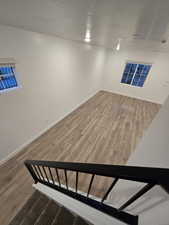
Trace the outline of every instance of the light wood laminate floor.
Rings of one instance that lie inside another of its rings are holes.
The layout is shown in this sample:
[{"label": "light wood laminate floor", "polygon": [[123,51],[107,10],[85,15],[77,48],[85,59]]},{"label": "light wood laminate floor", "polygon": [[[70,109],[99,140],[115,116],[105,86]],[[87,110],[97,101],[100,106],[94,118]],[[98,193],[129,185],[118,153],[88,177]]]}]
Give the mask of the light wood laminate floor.
[{"label": "light wood laminate floor", "polygon": [[[33,192],[33,189],[31,185],[33,182],[31,178],[28,174],[23,164],[24,160],[28,159],[47,160],[81,162],[113,164],[125,164],[138,143],[143,134],[160,108],[160,105],[103,91],[100,91],[94,96],[65,118],[15,156],[4,164],[0,166],[0,225],[7,225],[12,218],[18,211]],[[105,181],[95,178],[94,187],[92,194],[102,193],[109,181]],[[85,179],[83,174],[80,181],[82,191],[86,188],[89,179]]]}]

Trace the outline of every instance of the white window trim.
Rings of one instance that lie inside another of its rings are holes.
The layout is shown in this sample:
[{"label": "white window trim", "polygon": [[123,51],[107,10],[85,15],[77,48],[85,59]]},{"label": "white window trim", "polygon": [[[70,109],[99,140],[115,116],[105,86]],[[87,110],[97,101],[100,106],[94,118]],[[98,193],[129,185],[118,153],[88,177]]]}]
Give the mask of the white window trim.
[{"label": "white window trim", "polygon": [[[124,69],[125,70],[127,64],[137,64],[137,66],[134,73],[132,80],[130,84],[120,82],[122,83],[120,84],[125,84],[131,87],[135,87],[139,88],[142,86],[132,85],[132,84],[137,71],[138,65],[143,64],[144,65],[148,65],[152,67],[153,63],[151,62],[143,62],[139,61],[127,60],[125,63],[123,72],[122,77],[124,73]],[[148,73],[147,77],[149,75]],[[139,82],[138,80],[137,84]],[[128,75],[127,76],[128,78]],[[145,82],[144,83],[145,85]]]},{"label": "white window trim", "polygon": [[16,61],[14,59],[10,58],[7,59],[5,58],[2,59],[1,57],[0,62],[0,68],[1,66],[6,64],[7,65],[14,65],[15,69],[15,77],[17,81],[18,86],[17,87],[13,87],[1,90],[0,91],[0,95],[5,93],[9,93],[8,92],[16,90],[21,88],[22,87],[21,84],[18,73],[16,71]]}]

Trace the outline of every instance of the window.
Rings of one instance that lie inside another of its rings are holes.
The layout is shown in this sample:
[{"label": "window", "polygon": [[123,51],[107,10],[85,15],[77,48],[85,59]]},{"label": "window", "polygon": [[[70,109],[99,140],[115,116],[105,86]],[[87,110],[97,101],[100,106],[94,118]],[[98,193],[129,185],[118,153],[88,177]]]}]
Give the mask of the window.
[{"label": "window", "polygon": [[133,63],[127,63],[122,77],[121,83],[129,84],[130,85],[134,86],[143,87],[145,81],[147,77],[152,65],[150,64]]},{"label": "window", "polygon": [[11,64],[7,63],[8,64],[1,64],[0,62],[0,92],[7,91],[5,90],[16,88],[18,87],[18,83],[16,79],[15,72],[16,74],[15,69],[15,64]]}]

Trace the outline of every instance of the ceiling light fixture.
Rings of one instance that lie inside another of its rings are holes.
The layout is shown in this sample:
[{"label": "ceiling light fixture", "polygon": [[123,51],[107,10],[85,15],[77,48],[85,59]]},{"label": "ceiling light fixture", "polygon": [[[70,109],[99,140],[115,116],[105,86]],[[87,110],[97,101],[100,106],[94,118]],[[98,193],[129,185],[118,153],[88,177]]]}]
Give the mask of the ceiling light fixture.
[{"label": "ceiling light fixture", "polygon": [[93,17],[92,8],[88,13],[86,24],[86,29],[84,41],[88,43],[91,42],[91,37],[92,23],[92,15]]},{"label": "ceiling light fixture", "polygon": [[91,43],[91,39],[89,38],[85,38],[85,40],[84,38],[85,42],[89,43],[90,41]]},{"label": "ceiling light fixture", "polygon": [[88,43],[91,41],[91,35],[90,30],[87,29],[84,41]]},{"label": "ceiling light fixture", "polygon": [[120,44],[121,40],[120,38],[118,41],[117,47],[116,45],[116,50],[119,51],[121,46],[121,42]]}]

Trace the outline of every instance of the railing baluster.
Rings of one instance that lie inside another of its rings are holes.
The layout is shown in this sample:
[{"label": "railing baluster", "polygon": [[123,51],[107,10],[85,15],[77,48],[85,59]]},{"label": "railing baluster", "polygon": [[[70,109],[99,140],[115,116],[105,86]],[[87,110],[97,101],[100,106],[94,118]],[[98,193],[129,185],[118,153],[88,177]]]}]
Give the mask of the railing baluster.
[{"label": "railing baluster", "polygon": [[[78,163],[70,163],[62,162],[46,161],[26,160],[24,163],[29,171],[35,182],[35,183],[39,182],[60,192],[71,197],[88,205],[102,212],[114,217],[119,220],[127,224],[138,225],[138,216],[132,215],[127,212],[123,211],[125,209],[156,185],[160,185],[162,187],[169,193],[169,169],[161,168],[136,167],[126,166],[119,166],[100,164]],[[119,179],[141,182],[147,184],[143,187],[119,208],[119,209],[109,205],[104,202],[106,200]],[[90,193],[93,186],[94,177],[96,176],[110,177],[113,179],[110,185],[103,194],[103,197],[100,202],[96,199],[90,198]],[[87,196],[85,196],[78,191],[79,181],[79,174],[82,173],[89,174],[90,178],[88,187]],[[70,182],[67,171],[71,171],[76,172],[75,191],[68,187],[68,183]],[[65,177],[66,186],[61,185],[63,177]],[[60,173],[60,169],[64,173],[62,177]],[[56,172],[56,176],[54,173],[53,168]],[[58,181],[58,185],[53,185],[57,183],[56,180]]]},{"label": "railing baluster", "polygon": [[61,187],[61,185],[59,175],[58,170],[59,169],[55,168],[56,173],[58,182],[60,187]]},{"label": "railing baluster", "polygon": [[118,180],[118,178],[115,178],[108,190],[102,199],[101,203],[102,202],[103,203],[109,194],[110,192],[113,188],[117,182]]},{"label": "railing baluster", "polygon": [[50,184],[48,177],[44,166],[42,166],[42,168],[46,177],[47,180]]},{"label": "railing baluster", "polygon": [[33,165],[33,169],[34,169],[36,173],[38,178],[41,180],[40,174],[39,173],[35,165]]},{"label": "railing baluster", "polygon": [[89,196],[92,185],[94,178],[95,174],[93,174],[91,178],[88,190],[87,197]]},{"label": "railing baluster", "polygon": [[78,172],[76,172],[76,194],[78,190]]},{"label": "railing baluster", "polygon": [[68,170],[64,169],[65,179],[67,190],[68,188],[68,184],[67,171]]},{"label": "railing baluster", "polygon": [[169,195],[169,185],[161,185],[161,186]]},{"label": "railing baluster", "polygon": [[34,180],[35,183],[39,182],[38,181],[37,182],[38,178],[36,174],[33,169],[32,165],[29,164],[29,165],[25,163],[25,165],[27,168],[29,172],[32,176]]},{"label": "railing baluster", "polygon": [[52,180],[53,184],[55,184],[54,180],[50,167],[48,167],[49,172]]},{"label": "railing baluster", "polygon": [[124,204],[118,209],[120,211],[124,209],[130,205],[136,200],[148,191],[156,185],[154,184],[148,184],[145,186],[138,192],[132,197]]},{"label": "railing baluster", "polygon": [[45,179],[42,172],[40,168],[41,167],[37,165],[37,167],[43,180],[45,180]]}]

